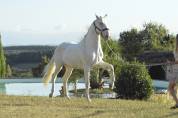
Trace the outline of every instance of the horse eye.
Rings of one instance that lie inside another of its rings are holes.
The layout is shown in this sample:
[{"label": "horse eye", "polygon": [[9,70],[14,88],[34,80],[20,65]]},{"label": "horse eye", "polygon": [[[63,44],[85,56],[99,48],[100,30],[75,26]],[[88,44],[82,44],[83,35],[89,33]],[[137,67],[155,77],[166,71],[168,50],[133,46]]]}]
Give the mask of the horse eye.
[{"label": "horse eye", "polygon": [[99,25],[103,25],[102,21],[101,23],[100,21]]}]

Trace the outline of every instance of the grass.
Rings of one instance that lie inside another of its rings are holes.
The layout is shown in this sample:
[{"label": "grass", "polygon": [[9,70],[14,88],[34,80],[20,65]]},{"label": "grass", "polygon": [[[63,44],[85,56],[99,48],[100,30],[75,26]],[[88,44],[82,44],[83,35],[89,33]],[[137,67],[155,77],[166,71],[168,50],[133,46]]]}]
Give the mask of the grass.
[{"label": "grass", "polygon": [[84,98],[73,98],[70,100],[64,98],[58,97],[51,99],[47,97],[38,97],[18,96],[14,96],[0,95],[0,118],[55,118],[177,118],[178,116],[178,109],[174,110],[170,110],[169,107],[173,104],[171,100],[166,97],[168,96],[162,95],[155,95],[151,97],[148,101],[128,100],[112,99],[92,99],[92,103],[88,103],[86,99]]},{"label": "grass", "polygon": [[[110,89],[108,88],[105,88],[101,89],[90,89],[90,93],[97,94],[104,94],[104,93],[108,94],[114,92]],[[85,93],[85,89],[77,89],[77,93],[80,94],[81,94]],[[69,91],[72,93],[74,93],[74,90]]]}]

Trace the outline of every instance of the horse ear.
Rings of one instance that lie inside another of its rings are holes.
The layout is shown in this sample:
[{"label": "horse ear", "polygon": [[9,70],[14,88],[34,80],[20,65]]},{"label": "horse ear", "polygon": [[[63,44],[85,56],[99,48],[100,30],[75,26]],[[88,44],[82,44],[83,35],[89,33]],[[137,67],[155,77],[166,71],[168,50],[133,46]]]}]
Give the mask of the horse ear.
[{"label": "horse ear", "polygon": [[96,18],[96,19],[100,19],[100,17],[99,16],[95,14]]},{"label": "horse ear", "polygon": [[108,15],[106,13],[105,16],[102,18],[106,18]]}]

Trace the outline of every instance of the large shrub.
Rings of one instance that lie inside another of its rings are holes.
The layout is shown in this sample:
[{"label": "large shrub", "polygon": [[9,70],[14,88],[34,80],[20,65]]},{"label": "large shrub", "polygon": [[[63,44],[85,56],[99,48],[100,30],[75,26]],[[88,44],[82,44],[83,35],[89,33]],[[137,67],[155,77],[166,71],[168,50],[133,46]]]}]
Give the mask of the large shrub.
[{"label": "large shrub", "polygon": [[147,71],[146,67],[142,64],[140,64],[135,62],[131,64],[126,64],[122,66],[119,74],[117,75],[116,76],[116,80],[115,85],[116,87],[114,91],[117,93],[117,98],[130,99],[148,99],[151,95],[153,90],[152,89],[152,81],[150,76]]}]

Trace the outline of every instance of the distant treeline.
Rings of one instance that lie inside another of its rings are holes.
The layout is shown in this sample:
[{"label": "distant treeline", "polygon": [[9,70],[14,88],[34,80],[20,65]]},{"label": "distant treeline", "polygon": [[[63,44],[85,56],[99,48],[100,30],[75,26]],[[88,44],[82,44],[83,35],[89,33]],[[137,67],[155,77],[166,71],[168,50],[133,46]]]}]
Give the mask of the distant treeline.
[{"label": "distant treeline", "polygon": [[11,65],[11,66],[22,63],[40,63],[43,56],[46,56],[50,58],[52,55],[56,47],[57,46],[11,46],[7,47],[4,47],[5,55],[6,55],[6,59],[7,63]]}]

